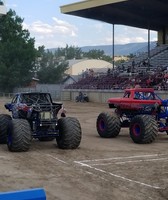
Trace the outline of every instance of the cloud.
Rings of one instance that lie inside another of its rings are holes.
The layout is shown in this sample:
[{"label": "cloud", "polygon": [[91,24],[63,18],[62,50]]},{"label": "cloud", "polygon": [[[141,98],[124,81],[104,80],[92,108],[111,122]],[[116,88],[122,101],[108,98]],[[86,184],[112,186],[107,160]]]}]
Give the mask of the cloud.
[{"label": "cloud", "polygon": [[116,44],[120,44],[135,43],[146,42],[146,40],[142,37],[126,37],[128,36],[118,37],[119,36],[115,37],[115,42]]},{"label": "cloud", "polygon": [[42,23],[41,21],[37,21],[35,22],[29,26],[28,27],[29,31],[35,34],[38,34],[36,33],[41,34],[45,34],[52,33],[53,32],[52,27],[51,25]]},{"label": "cloud", "polygon": [[77,29],[76,27],[72,25],[67,23],[67,22],[62,21],[55,18],[52,19],[57,23],[53,23],[52,25],[45,23],[41,21],[38,21],[34,22],[30,25],[25,25],[31,33],[38,34],[51,34],[49,33],[56,34],[60,34],[67,35],[73,37],[77,36]]},{"label": "cloud", "polygon": [[[52,19],[52,23],[51,24],[42,22],[43,21],[36,21],[31,24],[29,24],[23,23],[23,27],[26,29],[28,29],[31,35],[31,37],[35,37],[37,47],[43,45],[48,48],[51,48],[59,46],[65,42],[60,42],[61,40],[64,41],[64,38],[68,37],[70,41],[73,37],[77,37],[78,30],[77,27],[65,21],[57,19],[58,18],[53,17]],[[56,41],[57,41],[59,42],[55,42]],[[53,46],[54,45],[56,46]]]},{"label": "cloud", "polygon": [[[112,44],[112,27],[103,23],[92,23],[92,27],[89,23],[85,24],[78,24],[78,28],[74,25],[64,20],[59,19],[53,16],[50,23],[45,23],[39,20],[29,24],[24,23],[24,28],[28,29],[32,37],[35,37],[36,47],[44,45],[47,48],[65,47],[66,44],[71,45],[82,47],[82,46],[95,45],[107,45]],[[115,28],[115,44],[122,44],[142,42],[148,42],[148,31],[144,29],[140,29],[131,27],[116,25]],[[150,40],[153,41],[157,41],[157,34],[154,30],[150,32],[151,37]]]},{"label": "cloud", "polygon": [[57,19],[58,18],[53,17],[53,19],[55,22],[54,30],[59,32],[59,33],[67,35],[72,37],[76,37],[77,35],[78,30],[77,27],[65,21]]},{"label": "cloud", "polygon": [[6,4],[6,6],[8,9],[13,8],[17,8],[19,6],[16,4]]},{"label": "cloud", "polygon": [[95,24],[94,24],[93,28],[98,31],[101,32],[104,28],[103,23],[97,23]]},{"label": "cloud", "polygon": [[[119,44],[136,43],[147,42],[148,40],[148,30],[135,28],[133,27],[119,26],[115,26],[115,30],[114,39],[115,44]],[[104,44],[112,44],[112,31],[107,31],[104,38]],[[157,41],[157,32],[154,31],[150,31],[150,41]],[[100,41],[103,42],[103,40]]]}]

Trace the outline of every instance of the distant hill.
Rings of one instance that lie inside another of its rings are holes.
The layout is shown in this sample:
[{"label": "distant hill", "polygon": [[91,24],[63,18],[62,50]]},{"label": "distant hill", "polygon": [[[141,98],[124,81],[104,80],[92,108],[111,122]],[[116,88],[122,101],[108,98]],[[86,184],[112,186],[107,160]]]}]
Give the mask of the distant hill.
[{"label": "distant hill", "polygon": [[[146,42],[142,43],[135,43],[121,44],[115,45],[114,52],[115,56],[126,56],[132,54],[136,54],[149,51],[148,50],[148,43]],[[88,52],[90,50],[94,50],[92,49],[99,50],[103,50],[105,54],[111,56],[112,54],[112,45],[100,45],[96,46],[90,46],[78,47],[84,52]],[[156,46],[156,42],[151,42],[150,47],[152,49]],[[48,50],[53,52],[58,48],[53,48]]]},{"label": "distant hill", "polygon": [[[149,51],[148,50],[148,43],[146,42],[142,43],[133,43],[117,45],[114,46],[114,52],[115,56],[119,56],[126,55],[124,56],[131,54],[135,54],[145,52]],[[102,50],[104,51],[106,55],[112,55],[112,45],[102,45],[98,46],[88,46],[80,47],[83,52],[88,52],[90,50],[94,50],[92,49],[98,50]],[[150,47],[152,49],[156,46],[156,42],[151,42]]]}]

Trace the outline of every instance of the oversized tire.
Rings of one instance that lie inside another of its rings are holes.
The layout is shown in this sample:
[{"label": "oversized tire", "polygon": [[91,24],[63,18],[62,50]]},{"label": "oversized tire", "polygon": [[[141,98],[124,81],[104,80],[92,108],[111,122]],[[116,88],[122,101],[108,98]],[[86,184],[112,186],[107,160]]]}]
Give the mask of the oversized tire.
[{"label": "oversized tire", "polygon": [[8,128],[7,144],[9,151],[16,152],[24,152],[29,150],[31,143],[32,138],[31,134],[31,130],[30,125],[28,121],[24,119],[14,119],[10,121]]},{"label": "oversized tire", "polygon": [[70,117],[63,117],[65,118],[60,118],[58,121],[59,136],[56,139],[58,147],[62,149],[76,149],[80,145],[82,134],[81,127],[79,122],[76,118]]},{"label": "oversized tire", "polygon": [[7,132],[9,121],[12,119],[10,115],[6,114],[0,114],[0,144],[6,144],[7,142]]},{"label": "oversized tire", "polygon": [[110,138],[118,136],[119,133],[121,128],[121,123],[119,118],[114,112],[113,114],[102,112],[102,114],[101,112],[97,118],[96,125],[97,131],[100,136],[104,138]]},{"label": "oversized tire", "polygon": [[158,134],[158,128],[156,120],[151,116],[149,115],[136,115],[132,120],[130,124],[130,136],[134,142],[134,143],[143,144],[152,143],[154,141]]}]

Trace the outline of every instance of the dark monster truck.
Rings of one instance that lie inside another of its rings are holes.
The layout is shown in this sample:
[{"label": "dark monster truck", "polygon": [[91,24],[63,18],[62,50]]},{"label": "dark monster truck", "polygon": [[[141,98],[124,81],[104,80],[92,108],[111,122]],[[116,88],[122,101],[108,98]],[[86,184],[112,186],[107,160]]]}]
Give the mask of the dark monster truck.
[{"label": "dark monster truck", "polygon": [[115,109],[113,113],[108,113],[104,112],[100,113],[97,119],[96,125],[98,133],[101,137],[110,138],[118,136],[121,128],[124,127],[129,127],[130,136],[135,143],[152,143],[158,135],[158,132],[164,132],[168,133],[168,100],[163,100],[155,93],[153,88],[136,88],[132,89],[126,89],[123,98],[112,98],[108,99],[109,108],[113,108]]},{"label": "dark monster truck", "polygon": [[[0,114],[0,143],[7,143],[8,149],[11,151],[19,152],[22,151],[28,151],[31,145],[31,141],[33,138],[37,139],[41,141],[50,141],[56,138],[57,144],[59,148],[64,149],[76,149],[80,144],[82,135],[80,123],[76,118],[72,117],[66,117],[64,108],[62,103],[54,103],[49,93],[36,93],[22,93],[16,94],[10,103],[5,104],[5,108],[12,112],[12,116],[5,114]],[[57,117],[60,113],[60,118]]]}]

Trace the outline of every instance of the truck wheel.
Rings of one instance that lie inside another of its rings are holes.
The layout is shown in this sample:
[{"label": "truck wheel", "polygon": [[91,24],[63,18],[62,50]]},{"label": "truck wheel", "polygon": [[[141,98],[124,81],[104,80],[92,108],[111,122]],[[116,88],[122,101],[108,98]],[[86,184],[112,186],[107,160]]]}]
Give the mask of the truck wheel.
[{"label": "truck wheel", "polygon": [[156,120],[151,116],[149,115],[136,115],[132,120],[130,124],[130,136],[134,142],[135,143],[141,144],[152,143],[154,141],[158,134],[158,128]]},{"label": "truck wheel", "polygon": [[75,118],[71,117],[63,117],[65,118],[60,118],[58,121],[59,136],[56,138],[58,147],[62,149],[76,149],[80,144],[82,135],[81,128],[79,121]]},{"label": "truck wheel", "polygon": [[103,112],[101,113],[100,113],[97,119],[96,125],[98,134],[102,137],[105,138],[110,138],[118,136],[119,133],[121,128],[121,125],[119,117],[114,113],[112,114]]},{"label": "truck wheel", "polygon": [[6,114],[0,114],[0,144],[6,144],[7,142],[7,131],[8,125],[10,120],[12,119],[10,115]]},{"label": "truck wheel", "polygon": [[7,143],[9,151],[17,152],[21,152],[28,151],[30,146],[32,137],[31,136],[31,130],[30,125],[28,121],[24,119],[14,119],[9,122],[8,130]]}]

